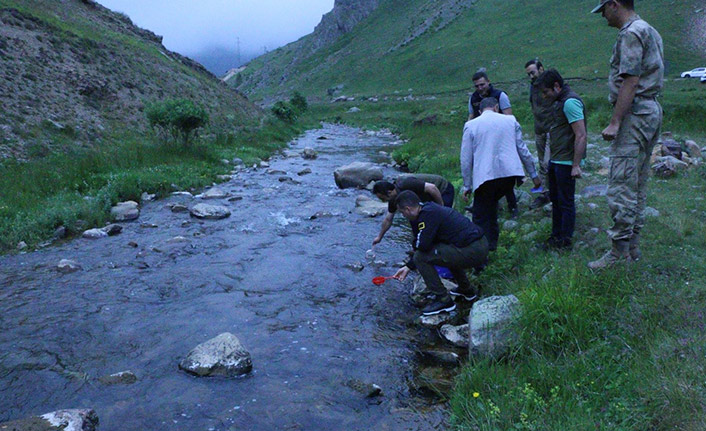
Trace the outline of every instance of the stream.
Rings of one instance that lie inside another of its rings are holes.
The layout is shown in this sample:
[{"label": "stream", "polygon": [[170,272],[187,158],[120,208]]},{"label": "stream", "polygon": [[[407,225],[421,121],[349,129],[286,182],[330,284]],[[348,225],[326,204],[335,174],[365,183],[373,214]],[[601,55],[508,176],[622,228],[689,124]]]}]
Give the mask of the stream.
[{"label": "stream", "polygon": [[[393,274],[409,248],[410,230],[401,215],[376,250],[375,263],[365,257],[382,220],[354,213],[355,197],[369,191],[337,188],[332,175],[335,168],[356,161],[387,162],[397,139],[389,133],[374,133],[339,125],[325,125],[294,140],[283,154],[271,158],[269,168],[245,169],[218,187],[229,193],[230,198],[202,202],[227,206],[233,214],[224,220],[201,220],[169,210],[170,202],[191,206],[201,200],[178,195],[142,204],[140,218],[123,224],[122,234],[96,240],[76,238],[34,252],[0,257],[0,422],[67,408],[93,408],[100,419],[100,431],[155,430],[445,430],[448,406],[436,399],[423,396],[414,381],[422,366],[418,352],[428,346],[444,347],[435,332],[413,323],[420,313],[409,300],[410,282],[389,281],[380,287],[370,283],[373,276]],[[252,356],[253,372],[241,378],[197,378],[178,369],[179,361],[197,345],[226,331],[235,334]],[[132,370],[139,380],[128,385],[105,385],[97,378],[125,370]],[[378,384],[383,396],[367,398],[349,382]],[[61,259],[76,260],[83,270],[63,275],[55,269]],[[314,147],[319,157],[310,161],[291,153]],[[346,264],[364,263],[362,271],[346,268]],[[283,172],[298,182],[279,182]],[[385,166],[386,178],[397,172]],[[307,166],[311,174],[296,175]]]}]

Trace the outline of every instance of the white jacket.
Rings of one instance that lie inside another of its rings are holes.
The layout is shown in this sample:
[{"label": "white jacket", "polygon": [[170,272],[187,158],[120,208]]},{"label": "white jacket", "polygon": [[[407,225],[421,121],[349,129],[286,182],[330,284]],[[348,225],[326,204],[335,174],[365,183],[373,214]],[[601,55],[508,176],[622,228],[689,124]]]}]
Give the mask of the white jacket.
[{"label": "white jacket", "polygon": [[478,117],[465,123],[462,140],[460,160],[464,186],[463,192],[470,190],[475,190],[487,181],[500,178],[517,176],[524,177],[525,173],[523,166],[532,179],[537,177],[533,158],[522,138],[522,132],[521,127],[514,116],[497,113],[491,110],[486,110]]}]

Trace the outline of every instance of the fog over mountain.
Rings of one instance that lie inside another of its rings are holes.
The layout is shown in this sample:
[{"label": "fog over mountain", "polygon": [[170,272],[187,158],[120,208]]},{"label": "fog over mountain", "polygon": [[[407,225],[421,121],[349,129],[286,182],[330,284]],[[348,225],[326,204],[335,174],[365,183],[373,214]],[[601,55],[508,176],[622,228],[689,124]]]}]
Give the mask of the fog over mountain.
[{"label": "fog over mountain", "polygon": [[223,75],[228,69],[239,66],[238,56],[241,64],[265,52],[284,45],[312,32],[324,14],[333,8],[334,0],[262,0],[255,2],[247,0],[205,0],[198,2],[186,0],[154,0],[147,2],[136,0],[96,0],[101,4],[115,11],[125,13],[137,25],[162,36],[165,47],[199,61],[214,74]]}]

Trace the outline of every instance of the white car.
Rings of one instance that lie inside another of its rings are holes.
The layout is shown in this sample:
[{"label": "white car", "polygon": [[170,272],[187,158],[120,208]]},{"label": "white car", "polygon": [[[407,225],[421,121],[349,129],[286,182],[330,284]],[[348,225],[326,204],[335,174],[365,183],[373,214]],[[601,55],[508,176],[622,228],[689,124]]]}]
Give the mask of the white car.
[{"label": "white car", "polygon": [[705,75],[701,77],[700,82],[702,83],[706,83],[706,75]]},{"label": "white car", "polygon": [[706,67],[702,67],[700,68],[696,68],[689,71],[684,72],[681,74],[681,78],[700,78],[706,76]]}]

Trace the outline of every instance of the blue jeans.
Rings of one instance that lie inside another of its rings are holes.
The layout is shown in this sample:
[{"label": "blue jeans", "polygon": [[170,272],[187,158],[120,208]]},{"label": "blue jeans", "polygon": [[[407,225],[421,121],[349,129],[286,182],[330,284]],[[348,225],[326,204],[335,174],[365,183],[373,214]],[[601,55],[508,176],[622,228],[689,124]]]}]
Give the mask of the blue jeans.
[{"label": "blue jeans", "polygon": [[563,165],[550,162],[548,168],[549,193],[552,204],[552,237],[558,240],[566,243],[570,243],[574,232],[575,226],[576,211],[574,198],[576,181],[571,176],[572,167],[567,165]]}]

